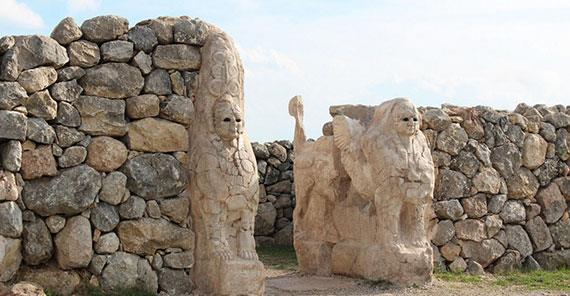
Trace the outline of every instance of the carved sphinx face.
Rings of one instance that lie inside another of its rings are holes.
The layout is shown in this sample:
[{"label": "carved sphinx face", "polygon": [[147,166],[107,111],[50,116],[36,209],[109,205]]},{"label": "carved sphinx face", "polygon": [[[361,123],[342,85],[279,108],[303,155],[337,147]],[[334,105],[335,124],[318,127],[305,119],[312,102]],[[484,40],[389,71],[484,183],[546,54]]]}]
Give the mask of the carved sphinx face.
[{"label": "carved sphinx face", "polygon": [[403,103],[397,105],[394,110],[393,117],[396,132],[401,136],[411,137],[415,135],[419,131],[420,125],[420,117],[419,113],[413,105],[407,103]]},{"label": "carved sphinx face", "polygon": [[238,106],[234,105],[229,101],[224,100],[215,104],[214,119],[214,125],[216,134],[223,140],[229,142],[233,140],[238,138],[243,132],[243,122],[242,115],[241,111]]}]

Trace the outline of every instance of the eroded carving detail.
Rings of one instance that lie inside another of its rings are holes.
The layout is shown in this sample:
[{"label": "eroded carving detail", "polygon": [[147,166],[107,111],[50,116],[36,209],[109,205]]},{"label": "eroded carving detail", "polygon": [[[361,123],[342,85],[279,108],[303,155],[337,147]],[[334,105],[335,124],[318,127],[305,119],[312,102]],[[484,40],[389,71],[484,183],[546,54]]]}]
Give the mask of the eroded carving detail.
[{"label": "eroded carving detail", "polygon": [[195,102],[196,110],[191,131],[191,189],[192,211],[196,236],[196,255],[197,261],[193,270],[196,283],[199,291],[204,294],[227,295],[259,295],[263,293],[264,281],[263,265],[257,259],[253,234],[255,214],[257,210],[259,186],[256,161],[244,127],[243,106],[243,68],[232,42],[225,33],[215,32],[207,40],[202,54],[205,59],[202,63],[198,92]]},{"label": "eroded carving detail", "polygon": [[[426,231],[426,211],[431,202],[434,186],[434,173],[432,157],[425,137],[419,129],[420,114],[408,99],[393,99],[373,108],[373,118],[354,116],[350,117],[337,113],[332,121],[333,135],[321,137],[314,144],[306,141],[302,124],[303,108],[300,97],[295,97],[290,101],[289,112],[296,120],[295,140],[296,156],[295,168],[297,205],[294,212],[295,232],[295,246],[302,271],[320,274],[336,273],[363,277],[374,280],[384,280],[403,285],[425,283],[431,279],[432,265],[432,252]],[[349,111],[350,105],[344,108]]]}]

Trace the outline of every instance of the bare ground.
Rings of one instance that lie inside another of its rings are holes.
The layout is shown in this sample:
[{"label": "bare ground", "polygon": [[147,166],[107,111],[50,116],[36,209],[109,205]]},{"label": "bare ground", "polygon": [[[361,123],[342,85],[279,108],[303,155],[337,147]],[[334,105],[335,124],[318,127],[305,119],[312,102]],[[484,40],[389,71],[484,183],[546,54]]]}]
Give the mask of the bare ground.
[{"label": "bare ground", "polygon": [[541,291],[528,291],[521,287],[501,287],[489,284],[484,281],[480,283],[472,283],[450,282],[436,279],[430,284],[423,287],[411,288],[396,288],[382,285],[367,281],[339,276],[325,277],[306,275],[296,272],[290,272],[272,269],[267,269],[266,295],[359,295],[366,296],[379,295],[432,296],[462,295],[469,296],[509,296],[513,295],[534,296],[570,296],[563,292]]}]

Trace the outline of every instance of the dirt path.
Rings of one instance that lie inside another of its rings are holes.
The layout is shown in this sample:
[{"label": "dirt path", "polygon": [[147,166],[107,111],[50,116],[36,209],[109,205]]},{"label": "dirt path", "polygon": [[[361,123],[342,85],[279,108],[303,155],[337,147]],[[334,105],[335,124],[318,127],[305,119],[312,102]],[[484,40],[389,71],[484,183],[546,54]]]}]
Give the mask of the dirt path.
[{"label": "dirt path", "polygon": [[468,283],[448,282],[436,279],[430,284],[424,287],[399,289],[376,285],[368,281],[338,276],[330,277],[324,277],[304,275],[293,271],[289,273],[281,271],[269,269],[266,284],[266,295],[360,295],[364,296],[381,295],[387,296],[391,295],[420,296],[446,296],[450,295],[481,296],[509,296],[513,295],[534,296],[569,296],[567,293],[539,291],[526,291],[519,287],[500,287],[483,283],[472,284]]}]

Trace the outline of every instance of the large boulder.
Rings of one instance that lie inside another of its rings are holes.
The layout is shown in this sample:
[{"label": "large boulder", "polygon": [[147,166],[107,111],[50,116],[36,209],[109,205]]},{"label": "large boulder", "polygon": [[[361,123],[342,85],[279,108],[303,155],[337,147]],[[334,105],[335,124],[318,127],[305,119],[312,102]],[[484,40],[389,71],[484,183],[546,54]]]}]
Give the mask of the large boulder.
[{"label": "large boulder", "polygon": [[134,150],[148,152],[166,152],[187,151],[189,143],[188,133],[185,127],[179,124],[164,120],[152,118],[147,118],[129,123],[129,130],[127,136],[130,150]]},{"label": "large boulder", "polygon": [[19,196],[19,191],[14,174],[12,172],[4,171],[0,170],[0,201],[6,200],[11,201],[16,201]]},{"label": "large boulder", "polygon": [[7,202],[0,203],[0,236],[16,238],[20,237],[23,230],[23,226],[22,213],[16,202],[9,201]]},{"label": "large boulder", "polygon": [[112,100],[104,98],[89,96],[80,96],[74,105],[78,110],[81,116],[82,122],[79,129],[91,135],[124,136],[127,131],[127,125],[124,114],[125,114],[125,102],[122,100]]},{"label": "large boulder", "polygon": [[546,223],[554,223],[560,219],[563,215],[567,208],[567,204],[557,184],[553,183],[545,189],[543,189],[537,194],[536,199],[542,208],[542,214]]},{"label": "large boulder", "polygon": [[27,265],[38,265],[47,261],[53,256],[53,245],[51,233],[42,219],[37,218],[32,221],[24,223],[23,234],[22,236],[23,240],[23,258]]},{"label": "large boulder", "polygon": [[570,247],[570,219],[565,220],[561,219],[557,224],[551,225],[549,229],[556,247],[560,248],[569,249]]},{"label": "large boulder", "polygon": [[508,243],[508,247],[515,250],[519,251],[522,257],[525,258],[533,253],[533,247],[527,233],[525,231],[520,225],[508,225],[506,228],[506,232]]},{"label": "large boulder", "polygon": [[39,178],[43,176],[55,176],[57,173],[57,167],[55,159],[53,155],[51,146],[42,145],[35,149],[31,150],[27,150],[22,153],[21,172],[23,179],[28,180],[35,179]]},{"label": "large boulder", "polygon": [[462,256],[477,262],[484,267],[486,267],[504,254],[505,250],[502,244],[498,241],[494,239],[486,239],[481,242],[469,241],[459,241],[462,248]]},{"label": "large boulder", "polygon": [[510,176],[506,178],[506,182],[508,190],[508,194],[509,198],[516,199],[521,199],[530,198],[536,195],[539,187],[539,182],[533,173],[529,169],[525,168],[520,168],[515,174]]},{"label": "large boulder", "polygon": [[450,241],[455,235],[455,228],[452,220],[443,220],[439,222],[438,223],[433,231],[432,237],[431,239],[432,243],[436,245],[436,246],[440,246],[444,245]]},{"label": "large boulder", "polygon": [[24,101],[24,105],[27,109],[28,113],[36,117],[42,118],[46,120],[54,120],[57,116],[57,101],[53,100],[48,90],[42,90],[44,91],[37,92],[32,95],[25,100]]},{"label": "large boulder", "polygon": [[91,209],[90,219],[94,227],[98,229],[103,232],[107,232],[111,231],[116,227],[120,220],[118,208],[114,206],[104,202],[99,202],[95,207]]},{"label": "large boulder", "polygon": [[194,244],[194,234],[190,229],[180,227],[163,219],[141,218],[143,219],[124,221],[118,225],[117,232],[123,246],[123,250],[127,252],[143,255],[154,255],[157,250],[169,248],[181,248],[185,250],[193,250]]},{"label": "large boulder", "polygon": [[21,278],[25,281],[36,283],[45,289],[50,291],[57,295],[72,295],[81,284],[81,278],[77,272],[73,271],[63,271],[54,266],[49,265],[49,266],[31,269],[23,269],[21,273]]},{"label": "large boulder", "polygon": [[106,266],[102,273],[101,280],[101,287],[108,292],[114,292],[116,293],[124,289],[132,288],[136,287],[141,288],[153,294],[157,293],[158,287],[158,277],[151,267],[147,260],[134,255],[123,252],[117,252],[110,257]]},{"label": "large boulder", "polygon": [[528,134],[525,139],[523,148],[522,153],[522,162],[524,166],[532,170],[537,168],[543,164],[546,158],[546,155],[548,144],[540,135],[534,134]]},{"label": "large boulder", "polygon": [[0,282],[4,282],[8,281],[13,278],[20,266],[22,260],[21,249],[21,239],[11,239],[0,235]]},{"label": "large boulder", "polygon": [[28,70],[22,72],[18,78],[19,84],[29,93],[33,93],[44,89],[56,82],[57,78],[57,74],[56,70],[52,67],[41,67]]},{"label": "large boulder", "polygon": [[15,107],[22,104],[24,100],[28,97],[25,89],[17,82],[0,82],[0,109],[10,110]]},{"label": "large boulder", "polygon": [[201,57],[199,49],[193,46],[182,44],[174,44],[170,45],[159,45],[155,48],[153,56],[153,62],[156,67],[165,69],[188,70],[199,70],[201,65]]},{"label": "large boulder", "polygon": [[[532,240],[533,245],[534,249],[534,253],[548,249],[553,243],[552,237],[548,227],[542,218],[537,216],[530,220],[526,222],[525,228],[529,235]],[[570,226],[569,229],[570,232]]]},{"label": "large boulder", "polygon": [[126,101],[126,113],[130,119],[140,119],[142,118],[157,116],[160,111],[160,100],[157,95],[150,94],[141,95],[129,98]]},{"label": "large boulder", "polygon": [[63,45],[66,45],[72,42],[81,38],[83,34],[81,30],[77,25],[72,17],[66,17],[54,28],[50,36],[50,37],[54,39],[59,43]]},{"label": "large boulder", "polygon": [[119,16],[109,15],[99,16],[87,20],[83,22],[81,26],[81,30],[83,33],[83,38],[92,42],[99,43],[115,39],[120,36],[128,32],[129,25],[128,20],[124,18]]},{"label": "large boulder", "polygon": [[494,167],[503,177],[508,178],[515,174],[518,171],[522,164],[522,157],[516,145],[509,142],[505,144],[500,146],[493,149],[491,155],[491,160]]},{"label": "large boulder", "polygon": [[60,268],[65,270],[75,268],[84,268],[88,266],[91,260],[93,254],[92,243],[92,236],[91,225],[88,219],[82,216],[76,216],[67,220],[65,227],[56,235],[55,242],[56,247],[58,264]]},{"label": "large boulder", "polygon": [[144,80],[139,69],[124,63],[107,63],[87,69],[85,75],[79,80],[79,84],[83,87],[85,94],[91,96],[97,96],[117,99],[130,97],[138,95],[144,86]]},{"label": "large boulder", "polygon": [[437,138],[437,148],[452,155],[458,155],[459,151],[465,147],[469,139],[467,134],[463,128],[458,124],[451,124],[444,130],[440,133]]},{"label": "large boulder", "polygon": [[121,169],[124,174],[128,177],[127,182],[127,188],[135,194],[145,199],[160,199],[166,197],[175,196],[182,192],[186,187],[188,181],[186,170],[182,167],[181,163],[171,156],[166,154],[157,153],[155,154],[143,154],[135,157],[127,161]]},{"label": "large boulder", "polygon": [[97,44],[85,40],[82,40],[71,43],[68,48],[70,63],[71,66],[77,66],[81,67],[86,68],[92,67],[98,64],[100,60],[100,50]]},{"label": "large boulder", "polygon": [[194,111],[192,100],[189,98],[177,95],[171,95],[166,99],[160,102],[160,117],[169,120],[185,125],[189,125],[192,114]]},{"label": "large boulder", "polygon": [[39,118],[28,118],[27,138],[37,143],[46,144],[52,144],[56,137],[56,133],[54,129],[43,119]]},{"label": "large boulder", "polygon": [[9,139],[25,141],[26,137],[27,125],[27,121],[26,116],[21,113],[13,111],[8,111],[0,110],[0,139]]},{"label": "large boulder", "polygon": [[104,136],[93,138],[87,149],[88,149],[88,154],[86,163],[97,170],[104,172],[110,172],[114,171],[123,165],[123,164],[127,159],[128,151],[125,145],[120,141],[110,137]]},{"label": "large boulder", "polygon": [[2,71],[0,75],[0,79],[11,81],[15,81],[21,71],[27,70],[41,66],[53,66],[59,68],[66,64],[69,60],[65,48],[60,45],[53,39],[46,36],[32,35],[19,38],[18,42],[10,49],[5,53],[2,59]]},{"label": "large boulder", "polygon": [[99,173],[89,166],[83,165],[64,170],[56,177],[49,179],[44,178],[30,181],[25,183],[23,194],[23,200],[27,207],[36,213],[45,216],[49,216],[57,214],[73,215],[80,213],[90,207],[94,200],[101,186],[101,177]]},{"label": "large boulder", "polygon": [[464,240],[471,240],[479,242],[488,237],[486,236],[485,225],[482,221],[475,219],[468,219],[456,222],[454,226],[455,226],[455,234],[457,238]]},{"label": "large boulder", "polygon": [[501,185],[501,177],[498,172],[494,169],[489,167],[482,167],[477,175],[473,179],[473,186],[480,192],[495,194],[499,193]]},{"label": "large boulder", "polygon": [[447,169],[444,169],[439,172],[436,182],[434,193],[435,199],[441,200],[459,198],[465,197],[469,195],[471,184],[470,180],[466,177],[463,173]]}]

